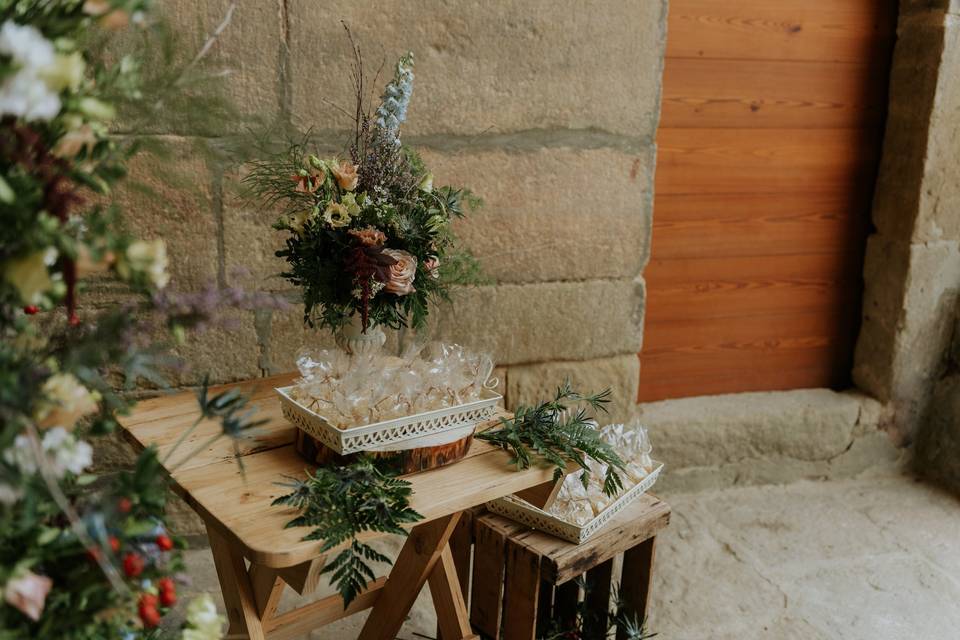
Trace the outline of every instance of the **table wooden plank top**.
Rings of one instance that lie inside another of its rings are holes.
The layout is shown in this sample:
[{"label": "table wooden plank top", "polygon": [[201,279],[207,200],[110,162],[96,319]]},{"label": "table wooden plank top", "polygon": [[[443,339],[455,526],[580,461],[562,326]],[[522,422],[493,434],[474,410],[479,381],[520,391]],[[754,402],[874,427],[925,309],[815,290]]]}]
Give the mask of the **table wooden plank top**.
[{"label": "table wooden plank top", "polygon": [[[296,514],[295,510],[270,503],[287,490],[278,484],[286,477],[303,478],[310,465],[293,450],[295,427],[283,418],[274,388],[290,384],[296,374],[287,374],[212,388],[211,393],[236,386],[251,395],[257,418],[267,418],[267,423],[248,431],[237,441],[225,437],[210,443],[221,427],[217,421],[203,421],[163,465],[170,471],[178,492],[207,522],[242,548],[246,557],[255,563],[276,568],[292,566],[319,557],[321,542],[301,540],[309,528],[283,528]],[[414,493],[410,505],[428,521],[475,506],[493,499],[545,483],[552,478],[552,469],[539,467],[518,471],[507,453],[475,439],[465,459],[448,466],[408,476]],[[120,420],[136,447],[156,446],[162,461],[178,439],[200,415],[194,392],[187,392],[140,401],[133,414]],[[370,534],[365,539],[384,534]]]}]

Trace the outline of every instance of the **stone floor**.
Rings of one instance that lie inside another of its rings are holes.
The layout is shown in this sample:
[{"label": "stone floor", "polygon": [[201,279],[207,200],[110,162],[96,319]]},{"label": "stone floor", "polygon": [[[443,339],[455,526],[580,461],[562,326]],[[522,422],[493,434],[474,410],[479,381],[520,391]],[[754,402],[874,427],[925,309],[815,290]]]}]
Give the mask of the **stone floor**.
[{"label": "stone floor", "polygon": [[[855,479],[819,482],[802,481],[785,486],[748,487],[668,496],[674,510],[672,524],[659,543],[650,627],[661,639],[712,640],[758,638],[820,640],[960,639],[960,500],[908,477],[895,475],[861,476]],[[209,550],[190,551],[189,563],[198,589],[217,590]],[[414,640],[418,633],[433,636],[429,600],[423,598],[399,637]],[[363,618],[357,616],[336,627],[313,632],[311,640],[355,637]]]}]

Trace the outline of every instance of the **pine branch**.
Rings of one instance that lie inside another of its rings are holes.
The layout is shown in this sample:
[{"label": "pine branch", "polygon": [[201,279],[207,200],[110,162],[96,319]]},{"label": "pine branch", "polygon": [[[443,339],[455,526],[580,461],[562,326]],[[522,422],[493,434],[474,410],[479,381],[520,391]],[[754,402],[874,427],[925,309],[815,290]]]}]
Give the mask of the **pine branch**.
[{"label": "pine branch", "polygon": [[619,472],[624,469],[624,462],[610,445],[602,440],[587,412],[587,407],[597,411],[606,411],[606,404],[610,402],[611,391],[607,389],[599,393],[585,395],[575,391],[568,379],[557,390],[553,399],[534,406],[519,405],[512,419],[501,418],[500,425],[475,436],[512,453],[511,462],[521,469],[528,468],[535,459],[555,468],[554,479],[558,480],[566,471],[568,464],[575,463],[582,469],[581,479],[586,485],[590,475],[587,457],[607,466],[603,488],[604,494],[615,496],[624,486]]}]

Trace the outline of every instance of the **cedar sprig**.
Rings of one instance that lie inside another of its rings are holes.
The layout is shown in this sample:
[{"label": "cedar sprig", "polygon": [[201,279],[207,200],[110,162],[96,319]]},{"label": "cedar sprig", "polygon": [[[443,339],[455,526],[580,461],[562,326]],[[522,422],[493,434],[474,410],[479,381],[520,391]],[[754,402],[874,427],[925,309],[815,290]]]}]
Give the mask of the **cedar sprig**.
[{"label": "cedar sprig", "polygon": [[369,531],[408,535],[402,525],[419,521],[424,517],[409,507],[410,483],[378,468],[375,461],[368,457],[361,457],[347,466],[322,467],[304,480],[295,479],[282,485],[290,488],[291,492],[276,499],[272,504],[290,506],[300,511],[300,515],[289,522],[286,527],[312,527],[313,529],[303,540],[323,540],[321,551],[327,552],[349,542],[324,569],[322,573],[331,573],[331,580],[343,598],[345,607],[358,596],[375,577],[369,562],[389,563],[390,559],[356,538],[361,532]]},{"label": "cedar sprig", "polygon": [[475,436],[512,453],[511,462],[523,470],[535,462],[554,467],[554,479],[559,480],[566,472],[568,464],[575,463],[582,469],[580,478],[585,487],[590,477],[587,458],[607,465],[603,487],[604,494],[611,496],[616,495],[624,487],[619,471],[624,469],[624,462],[612,447],[601,439],[588,410],[606,412],[606,404],[610,402],[610,388],[595,394],[582,394],[574,390],[568,379],[557,390],[553,399],[534,406],[520,405],[512,418],[500,418],[500,425]]}]

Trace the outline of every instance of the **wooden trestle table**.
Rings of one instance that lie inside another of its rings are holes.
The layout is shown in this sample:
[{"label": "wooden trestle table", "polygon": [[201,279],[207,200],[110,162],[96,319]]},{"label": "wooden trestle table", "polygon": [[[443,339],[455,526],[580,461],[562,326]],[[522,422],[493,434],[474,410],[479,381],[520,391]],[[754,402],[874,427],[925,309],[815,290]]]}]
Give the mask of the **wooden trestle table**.
[{"label": "wooden trestle table", "polygon": [[[210,442],[220,429],[218,421],[203,421],[164,465],[171,473],[177,492],[204,519],[228,615],[230,637],[277,640],[293,638],[353,613],[373,608],[360,635],[361,640],[394,639],[422,587],[428,580],[443,640],[474,638],[448,541],[464,511],[502,496],[527,490],[537,492],[550,485],[551,469],[535,468],[519,471],[509,461],[510,455],[481,441],[474,441],[466,458],[448,466],[408,476],[414,492],[410,505],[425,518],[413,527],[388,576],[377,579],[345,609],[337,594],[277,615],[280,594],[287,585],[303,595],[316,587],[324,561],[320,541],[303,541],[307,528],[283,528],[295,516],[295,510],[270,503],[286,490],[277,484],[286,477],[302,477],[309,466],[293,449],[294,427],[283,418],[273,387],[290,384],[294,373],[218,387],[213,392],[236,385],[251,395],[259,417],[269,422],[248,431],[237,442],[226,437]],[[156,446],[161,461],[199,414],[195,393],[187,392],[141,401],[132,414],[120,421],[136,447]],[[200,453],[188,458],[188,454],[202,446]],[[384,534],[368,534],[366,540]]]}]

